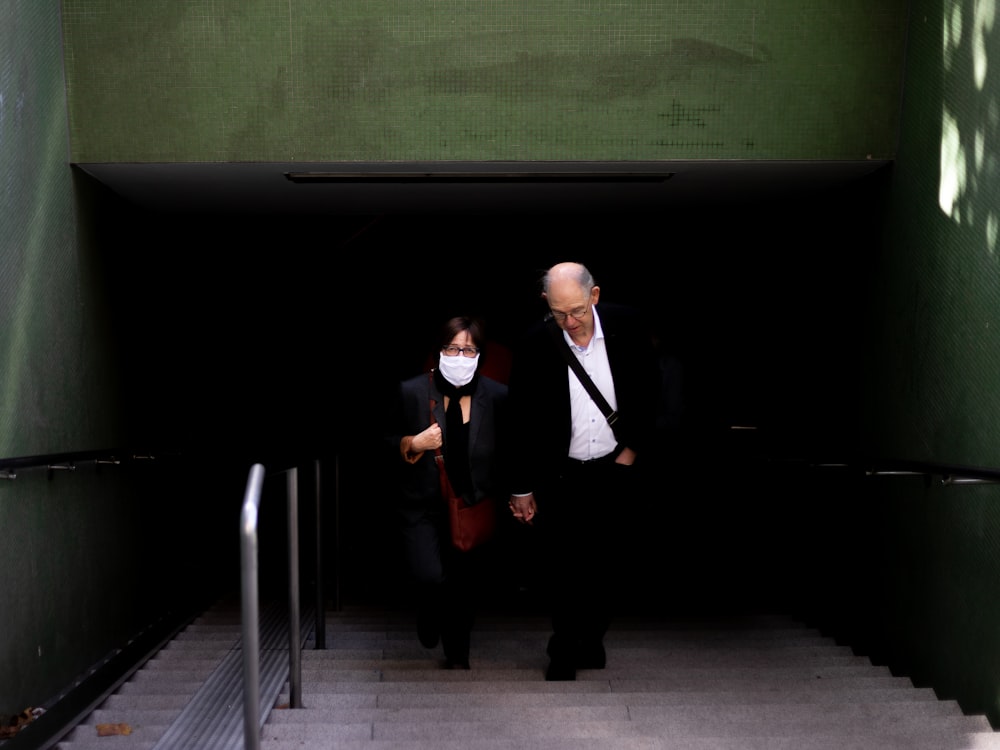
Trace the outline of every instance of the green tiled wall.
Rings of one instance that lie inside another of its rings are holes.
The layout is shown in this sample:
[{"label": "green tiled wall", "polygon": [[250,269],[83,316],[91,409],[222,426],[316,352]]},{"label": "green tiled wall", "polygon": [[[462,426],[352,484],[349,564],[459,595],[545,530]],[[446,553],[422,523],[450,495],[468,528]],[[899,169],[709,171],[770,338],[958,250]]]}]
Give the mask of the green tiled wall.
[{"label": "green tiled wall", "polygon": [[[876,282],[871,315],[871,365],[867,372],[867,449],[878,456],[1000,468],[1000,245],[998,239],[1000,164],[996,158],[1000,104],[1000,43],[991,5],[963,0],[919,0],[913,8],[899,155],[893,175],[891,208],[882,255],[868,269]],[[896,656],[920,682],[932,682],[942,696],[962,698],[967,709],[988,712],[995,725],[1000,721],[1000,552],[1000,485],[944,486],[902,481],[881,488],[871,507],[882,509],[888,520],[883,538],[887,578],[879,583],[882,622]]]},{"label": "green tiled wall", "polygon": [[107,407],[112,394],[101,389],[113,383],[107,318],[102,315],[103,306],[98,251],[81,240],[77,230],[72,176],[70,170],[58,2],[18,0],[4,5],[0,22],[0,246],[0,456],[7,457],[108,447],[115,440],[113,410]]},{"label": "green tiled wall", "polygon": [[[0,4],[0,458],[114,447],[121,438],[116,417],[117,392],[108,317],[104,314],[100,252],[80,227],[74,199],[74,183],[68,161],[68,140],[58,0],[14,0]],[[138,510],[121,477],[97,476],[92,463],[89,469],[49,476],[45,470],[17,470],[15,479],[0,479],[0,566],[5,578],[5,605],[0,608],[0,719],[48,700],[138,627],[132,619],[144,616],[141,605],[131,594],[142,569],[128,564],[144,540],[127,530]]]},{"label": "green tiled wall", "polygon": [[489,0],[342,0],[334,4],[317,0],[187,0],[169,3],[66,0],[63,5],[73,158],[77,162],[435,160],[884,159],[895,155],[907,0],[851,0],[804,4],[798,0]]},{"label": "green tiled wall", "polygon": [[[1000,203],[1000,166],[995,151],[1000,130],[996,114],[1000,101],[1000,82],[995,71],[1000,43],[976,21],[973,3],[950,0],[915,9],[902,138],[893,191],[895,209],[880,272],[881,287],[876,312],[883,322],[874,349],[893,366],[874,368],[880,387],[876,397],[888,412],[883,439],[893,453],[902,457],[989,466],[1000,466],[1000,393],[996,373],[1000,371]],[[983,84],[976,83],[976,64],[987,68]]]}]

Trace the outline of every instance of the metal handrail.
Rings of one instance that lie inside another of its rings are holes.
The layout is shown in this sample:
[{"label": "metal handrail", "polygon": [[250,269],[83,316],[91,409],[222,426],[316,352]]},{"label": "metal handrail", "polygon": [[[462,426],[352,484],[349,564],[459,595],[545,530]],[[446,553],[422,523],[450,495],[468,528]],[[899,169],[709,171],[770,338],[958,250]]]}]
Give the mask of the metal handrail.
[{"label": "metal handrail", "polygon": [[928,483],[935,477],[939,477],[939,483],[946,486],[951,485],[994,484],[1000,483],[1000,468],[907,460],[851,458],[840,460],[821,461],[802,459],[786,459],[769,459],[769,463],[779,467],[787,468],[795,465],[813,469],[837,469],[855,471],[860,475],[868,477],[899,477],[910,476],[923,477]]},{"label": "metal handrail", "polygon": [[18,469],[23,469],[47,467],[51,465],[93,461],[99,463],[117,463],[122,457],[137,458],[148,458],[148,454],[138,455],[133,451],[126,451],[106,449],[102,450],[65,452],[24,456],[0,458],[0,470],[16,471]]},{"label": "metal handrail", "polygon": [[316,460],[314,464],[315,496],[315,548],[316,552],[315,567],[315,647],[319,650],[326,649],[325,626],[325,614],[322,606],[324,599],[323,556],[322,492],[322,473],[320,461]]},{"label": "metal handrail", "polygon": [[[257,530],[261,493],[265,472],[263,465],[255,464],[250,468],[241,514],[241,563],[242,627],[244,690],[244,746],[246,750],[260,750],[260,658]],[[287,469],[289,555],[289,679],[291,708],[301,708],[300,596],[299,591],[298,538],[298,469]]]},{"label": "metal handrail", "polygon": [[0,480],[15,480],[21,470],[27,471],[46,468],[49,472],[60,471],[74,471],[79,464],[92,463],[96,465],[120,465],[124,460],[139,461],[153,460],[164,453],[138,453],[134,451],[103,450],[68,452],[15,457],[0,458]]},{"label": "metal handrail", "polygon": [[1000,470],[994,468],[974,466],[946,464],[917,461],[890,461],[873,463],[866,468],[866,475],[871,476],[904,475],[920,475],[929,480],[934,476],[939,476],[941,485],[991,484],[1000,482]]}]

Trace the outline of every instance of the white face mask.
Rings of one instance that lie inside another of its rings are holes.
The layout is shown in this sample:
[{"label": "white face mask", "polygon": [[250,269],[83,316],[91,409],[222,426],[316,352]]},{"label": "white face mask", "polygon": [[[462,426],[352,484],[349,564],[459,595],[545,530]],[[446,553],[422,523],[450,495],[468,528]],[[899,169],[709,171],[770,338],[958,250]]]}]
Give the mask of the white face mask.
[{"label": "white face mask", "polygon": [[456,356],[448,356],[441,352],[439,356],[439,368],[443,377],[455,387],[460,387],[469,383],[474,376],[478,363],[479,355],[473,358],[462,355]]}]

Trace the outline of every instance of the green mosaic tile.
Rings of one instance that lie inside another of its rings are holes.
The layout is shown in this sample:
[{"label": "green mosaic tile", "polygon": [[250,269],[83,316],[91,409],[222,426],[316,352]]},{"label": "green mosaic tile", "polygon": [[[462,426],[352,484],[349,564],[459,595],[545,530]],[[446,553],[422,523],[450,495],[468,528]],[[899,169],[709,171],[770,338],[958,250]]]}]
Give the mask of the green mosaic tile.
[{"label": "green mosaic tile", "polygon": [[90,0],[66,0],[64,14],[73,155],[76,161],[473,160],[530,159],[615,160],[716,158],[731,159],[882,159],[894,155],[906,19],[905,0],[806,5],[768,0],[663,3],[646,0],[497,0],[489,3],[344,0],[338,4],[260,0],[238,3],[195,1],[153,5]]}]

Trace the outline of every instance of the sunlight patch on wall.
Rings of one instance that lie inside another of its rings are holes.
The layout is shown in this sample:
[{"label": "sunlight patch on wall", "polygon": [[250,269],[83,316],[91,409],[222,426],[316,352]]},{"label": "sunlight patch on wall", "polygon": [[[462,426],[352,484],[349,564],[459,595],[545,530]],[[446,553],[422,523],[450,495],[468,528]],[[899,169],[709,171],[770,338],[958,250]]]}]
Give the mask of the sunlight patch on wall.
[{"label": "sunlight patch on wall", "polygon": [[[940,143],[940,168],[938,198],[941,211],[956,224],[980,229],[988,253],[996,253],[1000,224],[997,210],[988,198],[986,186],[996,178],[1000,164],[996,156],[996,136],[1000,129],[1000,107],[990,89],[990,46],[996,14],[996,0],[946,0],[942,28],[943,96]],[[973,122],[968,115],[970,111],[979,113]]]},{"label": "sunlight patch on wall", "polygon": [[960,214],[959,199],[964,191],[966,174],[965,159],[961,144],[958,124],[945,108],[942,113],[941,156],[939,192],[939,204],[943,212],[960,224],[961,219]]},{"label": "sunlight patch on wall", "polygon": [[977,89],[982,91],[985,83],[987,68],[986,36],[992,29],[995,16],[995,0],[976,0],[974,7],[973,52],[974,75]]}]

